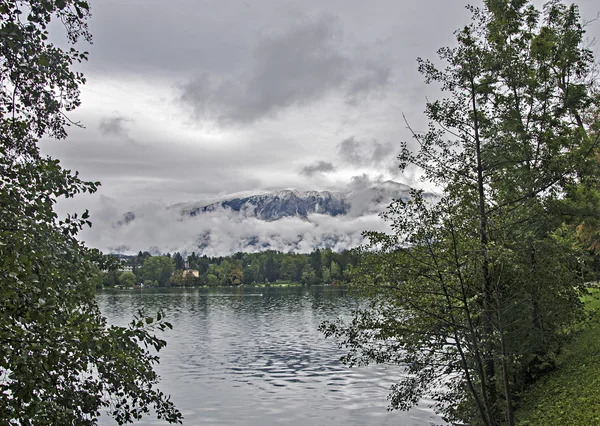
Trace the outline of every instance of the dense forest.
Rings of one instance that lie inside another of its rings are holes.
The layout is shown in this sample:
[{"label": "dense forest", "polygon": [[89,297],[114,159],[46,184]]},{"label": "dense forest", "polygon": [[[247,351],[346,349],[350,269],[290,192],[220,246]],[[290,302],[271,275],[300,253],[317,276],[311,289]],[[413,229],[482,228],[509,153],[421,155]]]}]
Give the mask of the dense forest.
[{"label": "dense forest", "polygon": [[219,257],[198,256],[193,252],[185,258],[178,252],[153,257],[149,252],[139,252],[137,256],[121,256],[122,265],[118,268],[98,273],[97,285],[107,287],[121,286],[126,287],[141,285],[148,287],[157,286],[228,286],[266,284],[282,282],[289,283],[301,283],[305,285],[326,284],[339,284],[348,281],[351,268],[357,265],[359,258],[355,251],[348,250],[338,253],[328,249],[317,249],[308,254],[286,253],[271,250],[259,253],[237,253],[231,256]]}]

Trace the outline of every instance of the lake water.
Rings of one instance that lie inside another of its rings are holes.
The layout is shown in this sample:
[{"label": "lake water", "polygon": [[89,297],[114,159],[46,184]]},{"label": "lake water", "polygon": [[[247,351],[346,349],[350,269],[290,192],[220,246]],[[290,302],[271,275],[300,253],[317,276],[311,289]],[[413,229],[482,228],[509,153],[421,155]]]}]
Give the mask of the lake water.
[{"label": "lake water", "polygon": [[[344,289],[325,287],[266,287],[261,288],[175,289],[149,289],[126,291],[101,291],[97,296],[101,310],[111,323],[125,325],[139,308],[144,308],[149,314],[163,309],[174,328],[163,334],[169,345],[161,352],[161,364],[156,367],[162,378],[160,388],[171,397],[185,417],[184,425],[242,425],[246,426],[293,425],[303,426],[394,425],[423,425],[440,424],[439,420],[427,406],[427,402],[409,412],[388,412],[386,398],[390,385],[403,373],[400,367],[381,365],[349,369],[337,360],[343,353],[331,339],[325,339],[317,329],[322,320],[347,317],[358,304]],[[149,418],[138,424],[149,425],[165,424],[154,419]],[[114,421],[104,418],[101,425],[113,425]]]}]

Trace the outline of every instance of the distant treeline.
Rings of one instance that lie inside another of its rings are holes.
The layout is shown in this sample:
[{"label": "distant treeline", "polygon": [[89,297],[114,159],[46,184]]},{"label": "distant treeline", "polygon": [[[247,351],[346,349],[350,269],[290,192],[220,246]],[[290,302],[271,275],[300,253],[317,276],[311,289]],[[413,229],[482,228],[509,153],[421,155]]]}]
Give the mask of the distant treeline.
[{"label": "distant treeline", "polygon": [[286,253],[270,250],[259,253],[237,253],[231,256],[219,257],[198,256],[193,252],[185,258],[178,252],[154,257],[148,252],[140,252],[135,256],[120,256],[123,266],[122,270],[105,271],[102,276],[102,286],[108,287],[121,286],[129,287],[141,284],[148,286],[233,286],[244,284],[258,284],[284,282],[295,282],[307,285],[337,283],[347,282],[350,268],[358,263],[358,256],[355,252],[348,250],[338,253],[328,249],[317,249],[308,254]]}]

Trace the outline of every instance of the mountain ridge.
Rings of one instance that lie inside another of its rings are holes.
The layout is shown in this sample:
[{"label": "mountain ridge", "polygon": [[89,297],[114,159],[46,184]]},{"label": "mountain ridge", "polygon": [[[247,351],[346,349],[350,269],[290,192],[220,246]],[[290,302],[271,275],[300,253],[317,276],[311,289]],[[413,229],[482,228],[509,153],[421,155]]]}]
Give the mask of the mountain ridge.
[{"label": "mountain ridge", "polygon": [[[371,187],[346,191],[327,191],[287,189],[271,191],[245,191],[197,201],[176,203],[165,207],[169,210],[179,211],[182,216],[195,216],[201,213],[212,211],[222,208],[244,213],[262,220],[273,221],[286,217],[293,216],[306,217],[310,214],[326,214],[332,216],[348,214],[359,215],[376,210],[351,210],[358,200],[378,204],[385,202],[390,202],[395,198],[408,199],[411,188],[407,185],[392,181],[386,181]],[[134,210],[125,213],[117,225],[121,226],[135,220],[138,216]]]},{"label": "mountain ridge", "polygon": [[[343,191],[324,191],[288,189],[269,191],[248,191],[195,201],[162,206],[153,205],[141,206],[116,218],[103,237],[106,241],[105,246],[122,252],[143,250],[151,248],[155,251],[201,252],[208,254],[228,255],[240,251],[254,252],[269,249],[283,251],[310,252],[315,248],[329,248],[338,251],[358,246],[364,242],[363,232],[367,230],[389,232],[389,226],[378,215],[386,209],[393,199],[409,200],[412,190],[409,186],[393,181],[386,181],[367,187]],[[435,197],[430,193],[426,193],[426,197]]]}]

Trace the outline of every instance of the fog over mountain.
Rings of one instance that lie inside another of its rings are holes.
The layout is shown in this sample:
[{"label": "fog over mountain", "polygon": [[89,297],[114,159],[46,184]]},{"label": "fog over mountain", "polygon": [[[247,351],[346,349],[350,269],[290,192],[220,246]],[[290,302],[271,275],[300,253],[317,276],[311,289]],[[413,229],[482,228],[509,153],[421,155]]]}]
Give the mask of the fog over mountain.
[{"label": "fog over mountain", "polygon": [[119,212],[106,198],[103,215],[95,220],[93,228],[85,233],[85,237],[90,243],[106,251],[116,253],[132,253],[142,250],[158,253],[178,251],[188,253],[193,252],[210,255],[228,255],[239,251],[254,252],[270,249],[284,251],[309,252],[316,248],[330,248],[336,251],[355,247],[363,242],[362,232],[368,230],[388,231],[388,225],[378,216],[394,198],[409,199],[411,187],[392,181],[387,181],[370,187],[342,192],[289,190],[245,192],[200,201],[167,205],[160,203],[147,203],[127,212]]}]

